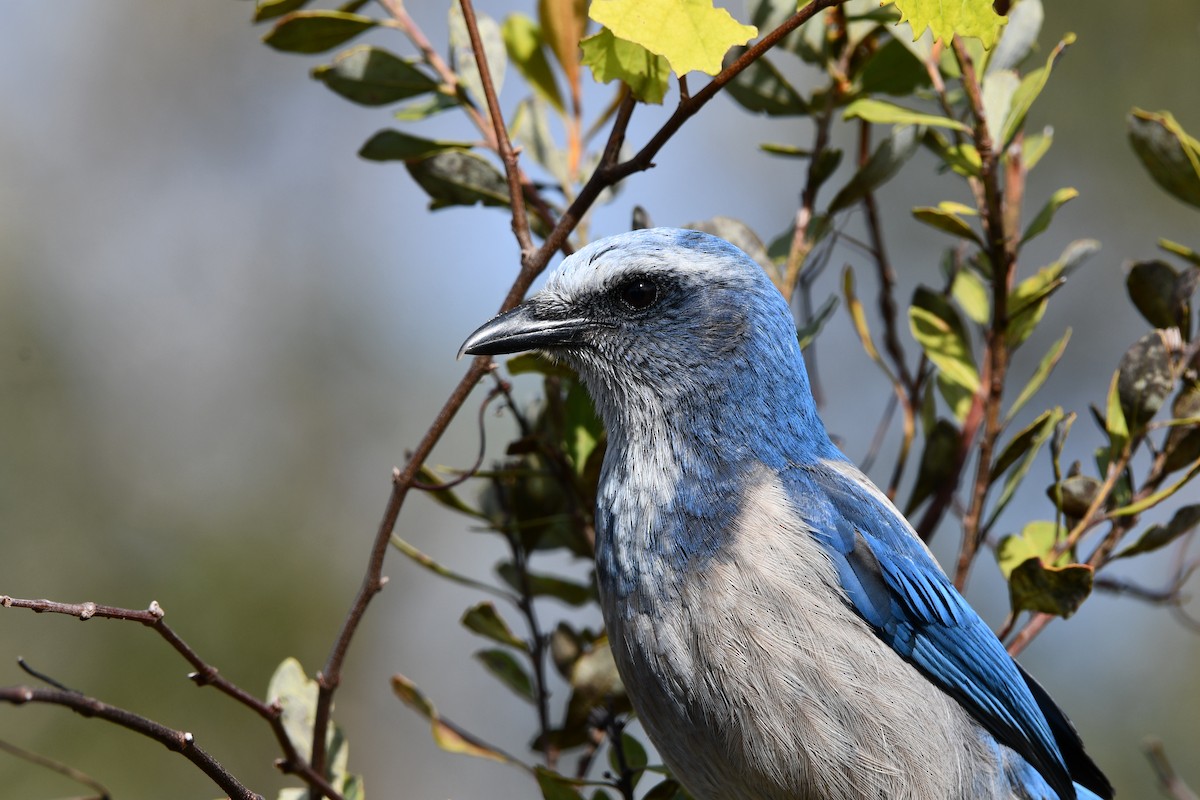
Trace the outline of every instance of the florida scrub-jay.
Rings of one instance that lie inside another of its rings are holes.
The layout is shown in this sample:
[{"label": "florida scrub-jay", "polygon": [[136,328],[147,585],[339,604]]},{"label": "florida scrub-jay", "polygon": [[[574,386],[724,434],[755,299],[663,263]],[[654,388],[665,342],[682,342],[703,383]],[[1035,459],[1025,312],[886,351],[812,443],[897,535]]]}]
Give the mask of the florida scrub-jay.
[{"label": "florida scrub-jay", "polygon": [[697,231],[651,228],[596,241],[563,261],[542,291],[472,333],[461,352],[491,355],[538,349],[577,369],[609,432],[596,509],[598,585],[613,654],[636,712],[667,765],[697,800],[1062,800],[1111,798],[1114,790],[1088,756],[1067,718],[956,591],[898,509],[832,444],[815,410],[790,308],[759,266],[733,245]]}]

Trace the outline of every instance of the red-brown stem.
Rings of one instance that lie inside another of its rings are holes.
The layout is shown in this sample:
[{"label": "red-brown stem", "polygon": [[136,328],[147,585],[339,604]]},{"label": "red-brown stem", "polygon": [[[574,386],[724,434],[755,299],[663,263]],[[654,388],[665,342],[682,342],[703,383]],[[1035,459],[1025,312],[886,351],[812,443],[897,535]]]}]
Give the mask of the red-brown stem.
[{"label": "red-brown stem", "polygon": [[523,259],[530,257],[534,250],[525,204],[517,153],[513,149],[494,86],[485,49],[482,44],[472,0],[459,0],[472,48],[475,54],[496,143],[496,149],[504,164],[511,202],[512,228],[521,250]]},{"label": "red-brown stem", "polygon": [[164,621],[165,611],[154,601],[147,609],[130,609],[87,602],[75,604],[42,599],[31,600],[0,595],[0,607],[23,608],[39,613],[51,613],[72,616],[84,621],[96,618],[136,622],[152,629],[178,652],[195,670],[189,677],[198,686],[211,686],[257,714],[268,722],[284,754],[276,766],[286,774],[295,774],[311,786],[323,790],[332,800],[340,800],[340,796],[295,748],[283,725],[281,711],[277,705],[262,701],[222,676],[216,668],[207,662]]},{"label": "red-brown stem", "polygon": [[983,428],[979,442],[975,477],[963,522],[963,536],[954,582],[960,590],[964,588],[971,566],[982,540],[982,516],[989,486],[993,452],[1003,427],[1001,407],[1010,354],[1007,341],[1008,317],[1007,301],[1016,268],[1016,237],[1006,224],[1004,189],[1000,174],[1001,160],[990,134],[974,65],[961,41],[956,38],[952,45],[962,73],[962,81],[974,121],[973,136],[981,163],[979,179],[971,182],[981,216],[987,255],[991,263],[993,310],[991,323],[985,335],[985,363],[977,399],[982,404]]},{"label": "red-brown stem", "polygon": [[197,745],[192,734],[172,729],[150,719],[77,692],[54,688],[37,688],[25,686],[0,687],[0,701],[20,706],[30,702],[65,706],[85,717],[96,717],[124,727],[161,744],[169,750],[183,755],[232,798],[236,800],[263,800],[262,796],[248,789],[208,753]]}]

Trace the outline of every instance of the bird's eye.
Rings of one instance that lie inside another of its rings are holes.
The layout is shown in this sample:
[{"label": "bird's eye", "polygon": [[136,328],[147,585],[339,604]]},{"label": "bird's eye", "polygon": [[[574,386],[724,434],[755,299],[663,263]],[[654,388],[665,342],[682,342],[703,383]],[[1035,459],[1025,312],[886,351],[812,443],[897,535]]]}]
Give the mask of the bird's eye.
[{"label": "bird's eye", "polygon": [[636,310],[644,310],[654,304],[658,298],[658,286],[653,281],[643,277],[639,277],[626,281],[617,287],[616,294],[621,300]]}]

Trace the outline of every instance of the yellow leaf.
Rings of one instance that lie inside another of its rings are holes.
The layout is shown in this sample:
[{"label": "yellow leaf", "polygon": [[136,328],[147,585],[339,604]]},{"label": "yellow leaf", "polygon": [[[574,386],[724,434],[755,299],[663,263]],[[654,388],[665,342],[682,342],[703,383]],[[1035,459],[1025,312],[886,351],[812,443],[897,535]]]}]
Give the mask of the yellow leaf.
[{"label": "yellow leaf", "polygon": [[683,75],[693,70],[715,75],[721,70],[723,57],[731,47],[745,44],[757,35],[757,28],[737,22],[726,10],[713,7],[711,0],[594,0],[589,13],[590,18],[605,26],[618,38],[641,45],[652,53],[663,56],[677,75]]},{"label": "yellow leaf", "polygon": [[590,67],[597,82],[606,83],[618,79],[627,84],[635,97],[645,103],[662,104],[667,88],[670,68],[666,59],[649,51],[641,45],[615,37],[606,27],[598,33],[585,39],[581,43],[584,64]]},{"label": "yellow leaf", "polygon": [[901,22],[910,22],[914,35],[914,40],[920,37],[928,26],[935,37],[947,42],[955,35],[980,38],[985,48],[991,48],[996,42],[1001,28],[1008,20],[994,11],[992,0],[885,0],[885,2],[893,2],[901,13]]}]

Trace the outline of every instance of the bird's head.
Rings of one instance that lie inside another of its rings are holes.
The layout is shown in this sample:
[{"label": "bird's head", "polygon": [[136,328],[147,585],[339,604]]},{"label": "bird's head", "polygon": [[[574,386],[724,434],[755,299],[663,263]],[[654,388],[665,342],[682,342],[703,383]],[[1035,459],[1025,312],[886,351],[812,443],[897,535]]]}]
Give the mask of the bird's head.
[{"label": "bird's head", "polygon": [[648,406],[664,413],[747,403],[786,403],[791,413],[811,411],[812,402],[789,306],[757,263],[726,241],[698,231],[658,228],[620,234],[594,242],[564,260],[541,291],[480,327],[463,344],[459,354],[490,355],[538,350],[568,363],[580,373],[608,426],[637,423],[625,413],[646,414]]}]

